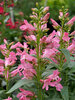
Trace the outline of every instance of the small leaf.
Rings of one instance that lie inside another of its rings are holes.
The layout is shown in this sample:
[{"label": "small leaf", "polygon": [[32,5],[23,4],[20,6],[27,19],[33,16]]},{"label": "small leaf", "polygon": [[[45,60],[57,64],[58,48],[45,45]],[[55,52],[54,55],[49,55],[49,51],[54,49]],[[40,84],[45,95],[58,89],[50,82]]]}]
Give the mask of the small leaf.
[{"label": "small leaf", "polygon": [[12,92],[24,85],[26,85],[26,86],[34,82],[33,80],[29,80],[23,79],[24,80],[19,80],[7,93],[7,94]]},{"label": "small leaf", "polygon": [[63,86],[63,89],[61,91],[62,98],[65,100],[69,100],[68,88],[68,86]]}]

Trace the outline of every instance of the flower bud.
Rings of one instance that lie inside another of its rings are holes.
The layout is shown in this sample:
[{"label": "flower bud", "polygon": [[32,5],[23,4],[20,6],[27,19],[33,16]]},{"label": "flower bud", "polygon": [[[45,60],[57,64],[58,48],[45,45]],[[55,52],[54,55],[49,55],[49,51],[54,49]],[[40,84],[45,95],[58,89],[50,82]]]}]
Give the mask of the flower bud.
[{"label": "flower bud", "polygon": [[36,8],[32,8],[32,11],[37,12],[39,10]]},{"label": "flower bud", "polygon": [[43,13],[47,13],[49,11],[49,7],[48,6],[43,9]]}]

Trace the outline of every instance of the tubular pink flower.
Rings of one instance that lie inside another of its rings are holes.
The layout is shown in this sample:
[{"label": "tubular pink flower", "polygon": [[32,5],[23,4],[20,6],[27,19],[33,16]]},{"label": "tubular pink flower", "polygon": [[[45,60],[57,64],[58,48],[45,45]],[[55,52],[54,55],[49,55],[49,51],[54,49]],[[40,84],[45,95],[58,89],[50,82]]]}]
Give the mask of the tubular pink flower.
[{"label": "tubular pink flower", "polygon": [[71,52],[74,51],[75,53],[75,40],[72,40],[72,44],[70,46],[69,45],[67,49]]},{"label": "tubular pink flower", "polygon": [[21,92],[17,95],[17,98],[19,98],[19,100],[31,100],[31,99],[34,95],[35,94],[30,91],[25,90],[21,88],[19,88]]},{"label": "tubular pink flower", "polygon": [[11,49],[14,49],[18,47],[22,47],[23,49],[23,45],[19,42],[15,43],[17,44],[11,46]]},{"label": "tubular pink flower", "polygon": [[55,35],[56,34],[55,29],[46,39],[46,43],[50,43]]},{"label": "tubular pink flower", "polygon": [[61,38],[65,41],[69,41],[70,39],[67,32],[65,32],[63,38]]},{"label": "tubular pink flower", "polygon": [[46,58],[44,57],[50,58],[56,54],[54,50],[52,49],[45,49],[42,56],[42,57]]},{"label": "tubular pink flower", "polygon": [[66,23],[68,25],[73,25],[75,21],[75,15],[73,18]]},{"label": "tubular pink flower", "polygon": [[61,84],[59,83],[61,80],[62,79],[58,76],[60,72],[57,71],[59,70],[57,70],[53,71],[53,74],[49,75],[47,78],[47,79],[41,81],[41,80],[39,81],[45,84],[43,85],[42,89],[46,88],[47,91],[49,87],[49,86],[56,87],[57,92],[58,91],[61,91],[62,87],[63,88]]},{"label": "tubular pink flower", "polygon": [[29,33],[29,34],[33,34],[33,31],[35,31],[35,29],[32,25],[27,22],[27,20],[24,20],[24,25],[21,25],[20,28],[22,31],[25,31]]},{"label": "tubular pink flower", "polygon": [[36,41],[36,39],[35,35],[30,35],[28,36],[24,35],[25,39],[28,41]]},{"label": "tubular pink flower", "polygon": [[60,26],[55,20],[51,18],[52,19],[50,19],[53,25],[53,27],[57,27]]},{"label": "tubular pink flower", "polygon": [[74,31],[69,35],[75,35],[75,31]]},{"label": "tubular pink flower", "polygon": [[43,21],[47,21],[49,19],[50,13],[48,13],[43,17]]},{"label": "tubular pink flower", "polygon": [[49,12],[49,7],[48,6],[44,8],[43,11],[45,14],[48,10]]}]

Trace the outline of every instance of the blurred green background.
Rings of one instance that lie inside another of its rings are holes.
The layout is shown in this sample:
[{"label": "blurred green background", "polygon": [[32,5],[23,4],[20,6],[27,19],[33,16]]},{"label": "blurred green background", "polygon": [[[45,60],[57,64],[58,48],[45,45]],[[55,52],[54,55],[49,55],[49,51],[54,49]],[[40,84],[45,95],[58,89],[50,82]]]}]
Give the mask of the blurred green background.
[{"label": "blurred green background", "polygon": [[17,5],[16,10],[19,11],[23,11],[26,18],[29,17],[30,13],[31,15],[31,8],[35,7],[35,3],[38,2],[39,2],[40,5],[45,6],[49,6],[50,8],[50,13],[52,14],[49,16],[57,20],[58,20],[58,18],[59,8],[60,10],[63,5],[64,7],[69,9],[70,17],[74,16],[75,14],[75,0],[17,0],[17,4],[16,7]]}]

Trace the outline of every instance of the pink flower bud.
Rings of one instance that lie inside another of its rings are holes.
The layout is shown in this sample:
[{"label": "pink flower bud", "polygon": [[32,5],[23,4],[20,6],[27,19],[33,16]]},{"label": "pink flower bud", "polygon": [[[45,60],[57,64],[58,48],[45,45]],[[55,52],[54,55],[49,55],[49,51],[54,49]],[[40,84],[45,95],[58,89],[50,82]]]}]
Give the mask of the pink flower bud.
[{"label": "pink flower bud", "polygon": [[48,10],[49,12],[49,7],[48,6],[44,8],[43,11],[45,14]]},{"label": "pink flower bud", "polygon": [[75,35],[75,31],[74,31],[69,35]]}]

